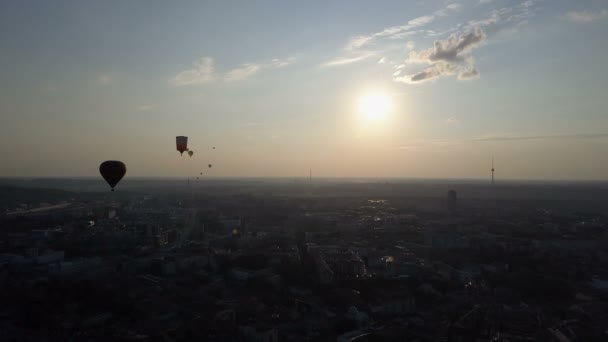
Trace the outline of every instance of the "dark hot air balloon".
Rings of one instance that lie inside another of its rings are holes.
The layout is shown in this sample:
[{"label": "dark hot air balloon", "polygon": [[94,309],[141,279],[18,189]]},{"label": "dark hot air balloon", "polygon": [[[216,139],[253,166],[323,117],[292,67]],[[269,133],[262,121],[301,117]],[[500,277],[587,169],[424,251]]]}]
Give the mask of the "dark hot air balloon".
[{"label": "dark hot air balloon", "polygon": [[176,139],[176,147],[177,149],[180,153],[180,155],[183,155],[183,152],[188,150],[187,146],[188,138],[189,137],[183,136],[177,136]]},{"label": "dark hot air balloon", "polygon": [[189,149],[188,154],[191,158],[192,157],[194,153],[194,151],[190,150]]},{"label": "dark hot air balloon", "polygon": [[212,164],[209,164],[208,167],[211,168],[212,166]]},{"label": "dark hot air balloon", "polygon": [[111,160],[109,161],[104,161],[99,167],[100,172],[102,176],[114,191],[114,187],[119,183],[126,173],[126,167],[124,163],[120,161],[115,161]]}]

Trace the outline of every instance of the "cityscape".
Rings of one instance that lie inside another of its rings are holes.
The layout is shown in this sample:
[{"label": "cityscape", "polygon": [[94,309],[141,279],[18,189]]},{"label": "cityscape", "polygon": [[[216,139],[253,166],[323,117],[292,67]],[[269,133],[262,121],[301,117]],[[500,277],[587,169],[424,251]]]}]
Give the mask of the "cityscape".
[{"label": "cityscape", "polygon": [[83,340],[208,341],[604,341],[608,333],[608,237],[606,207],[608,184],[523,183],[392,180],[373,182],[303,178],[290,180],[207,180],[196,183],[183,180],[144,180],[115,192],[59,190],[51,187],[101,188],[100,180],[3,180],[2,195],[0,274],[2,336],[5,341]]}]

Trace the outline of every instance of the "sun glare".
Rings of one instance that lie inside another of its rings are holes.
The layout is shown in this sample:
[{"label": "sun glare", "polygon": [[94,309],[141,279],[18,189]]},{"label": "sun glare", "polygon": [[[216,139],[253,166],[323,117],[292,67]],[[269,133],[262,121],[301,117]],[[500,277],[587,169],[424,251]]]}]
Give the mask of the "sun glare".
[{"label": "sun glare", "polygon": [[380,93],[371,93],[359,98],[358,103],[359,111],[367,121],[378,121],[384,119],[389,111],[391,106],[390,98],[384,94]]}]

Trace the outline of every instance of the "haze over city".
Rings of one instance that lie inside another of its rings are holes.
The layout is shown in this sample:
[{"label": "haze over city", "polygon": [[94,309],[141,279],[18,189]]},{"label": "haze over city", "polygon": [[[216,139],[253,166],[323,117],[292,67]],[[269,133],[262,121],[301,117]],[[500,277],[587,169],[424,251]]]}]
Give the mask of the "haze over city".
[{"label": "haze over city", "polygon": [[[543,1],[466,0],[460,1],[397,1],[369,2],[339,1],[174,2],[140,1],[120,2],[16,1],[0,3],[0,177],[54,177],[97,176],[100,162],[111,158],[127,163],[129,177],[158,177],[193,176],[213,162],[212,177],[307,177],[310,168],[317,177],[489,178],[491,158],[495,156],[498,179],[539,179],[606,180],[608,160],[605,156],[608,139],[608,69],[603,61],[608,53],[608,3],[604,1]],[[176,135],[187,135],[193,158],[175,153]]]}]

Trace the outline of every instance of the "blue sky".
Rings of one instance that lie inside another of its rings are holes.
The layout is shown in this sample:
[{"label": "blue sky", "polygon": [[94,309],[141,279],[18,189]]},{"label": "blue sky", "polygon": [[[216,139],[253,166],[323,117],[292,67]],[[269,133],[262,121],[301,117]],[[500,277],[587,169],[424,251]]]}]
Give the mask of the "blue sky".
[{"label": "blue sky", "polygon": [[[0,153],[4,161],[0,166],[0,176],[96,176],[98,164],[107,159],[124,160],[131,176],[192,176],[211,161],[214,165],[211,176],[305,176],[311,167],[319,176],[487,178],[491,155],[496,156],[497,175],[506,178],[547,179],[608,179],[608,112],[608,68],[604,60],[608,52],[608,1],[466,0],[460,1],[220,1],[128,1],[17,1],[0,3]],[[389,100],[391,108],[380,117],[363,119],[359,103],[373,93]],[[195,155],[187,160],[175,151],[174,136],[188,135]]]}]

